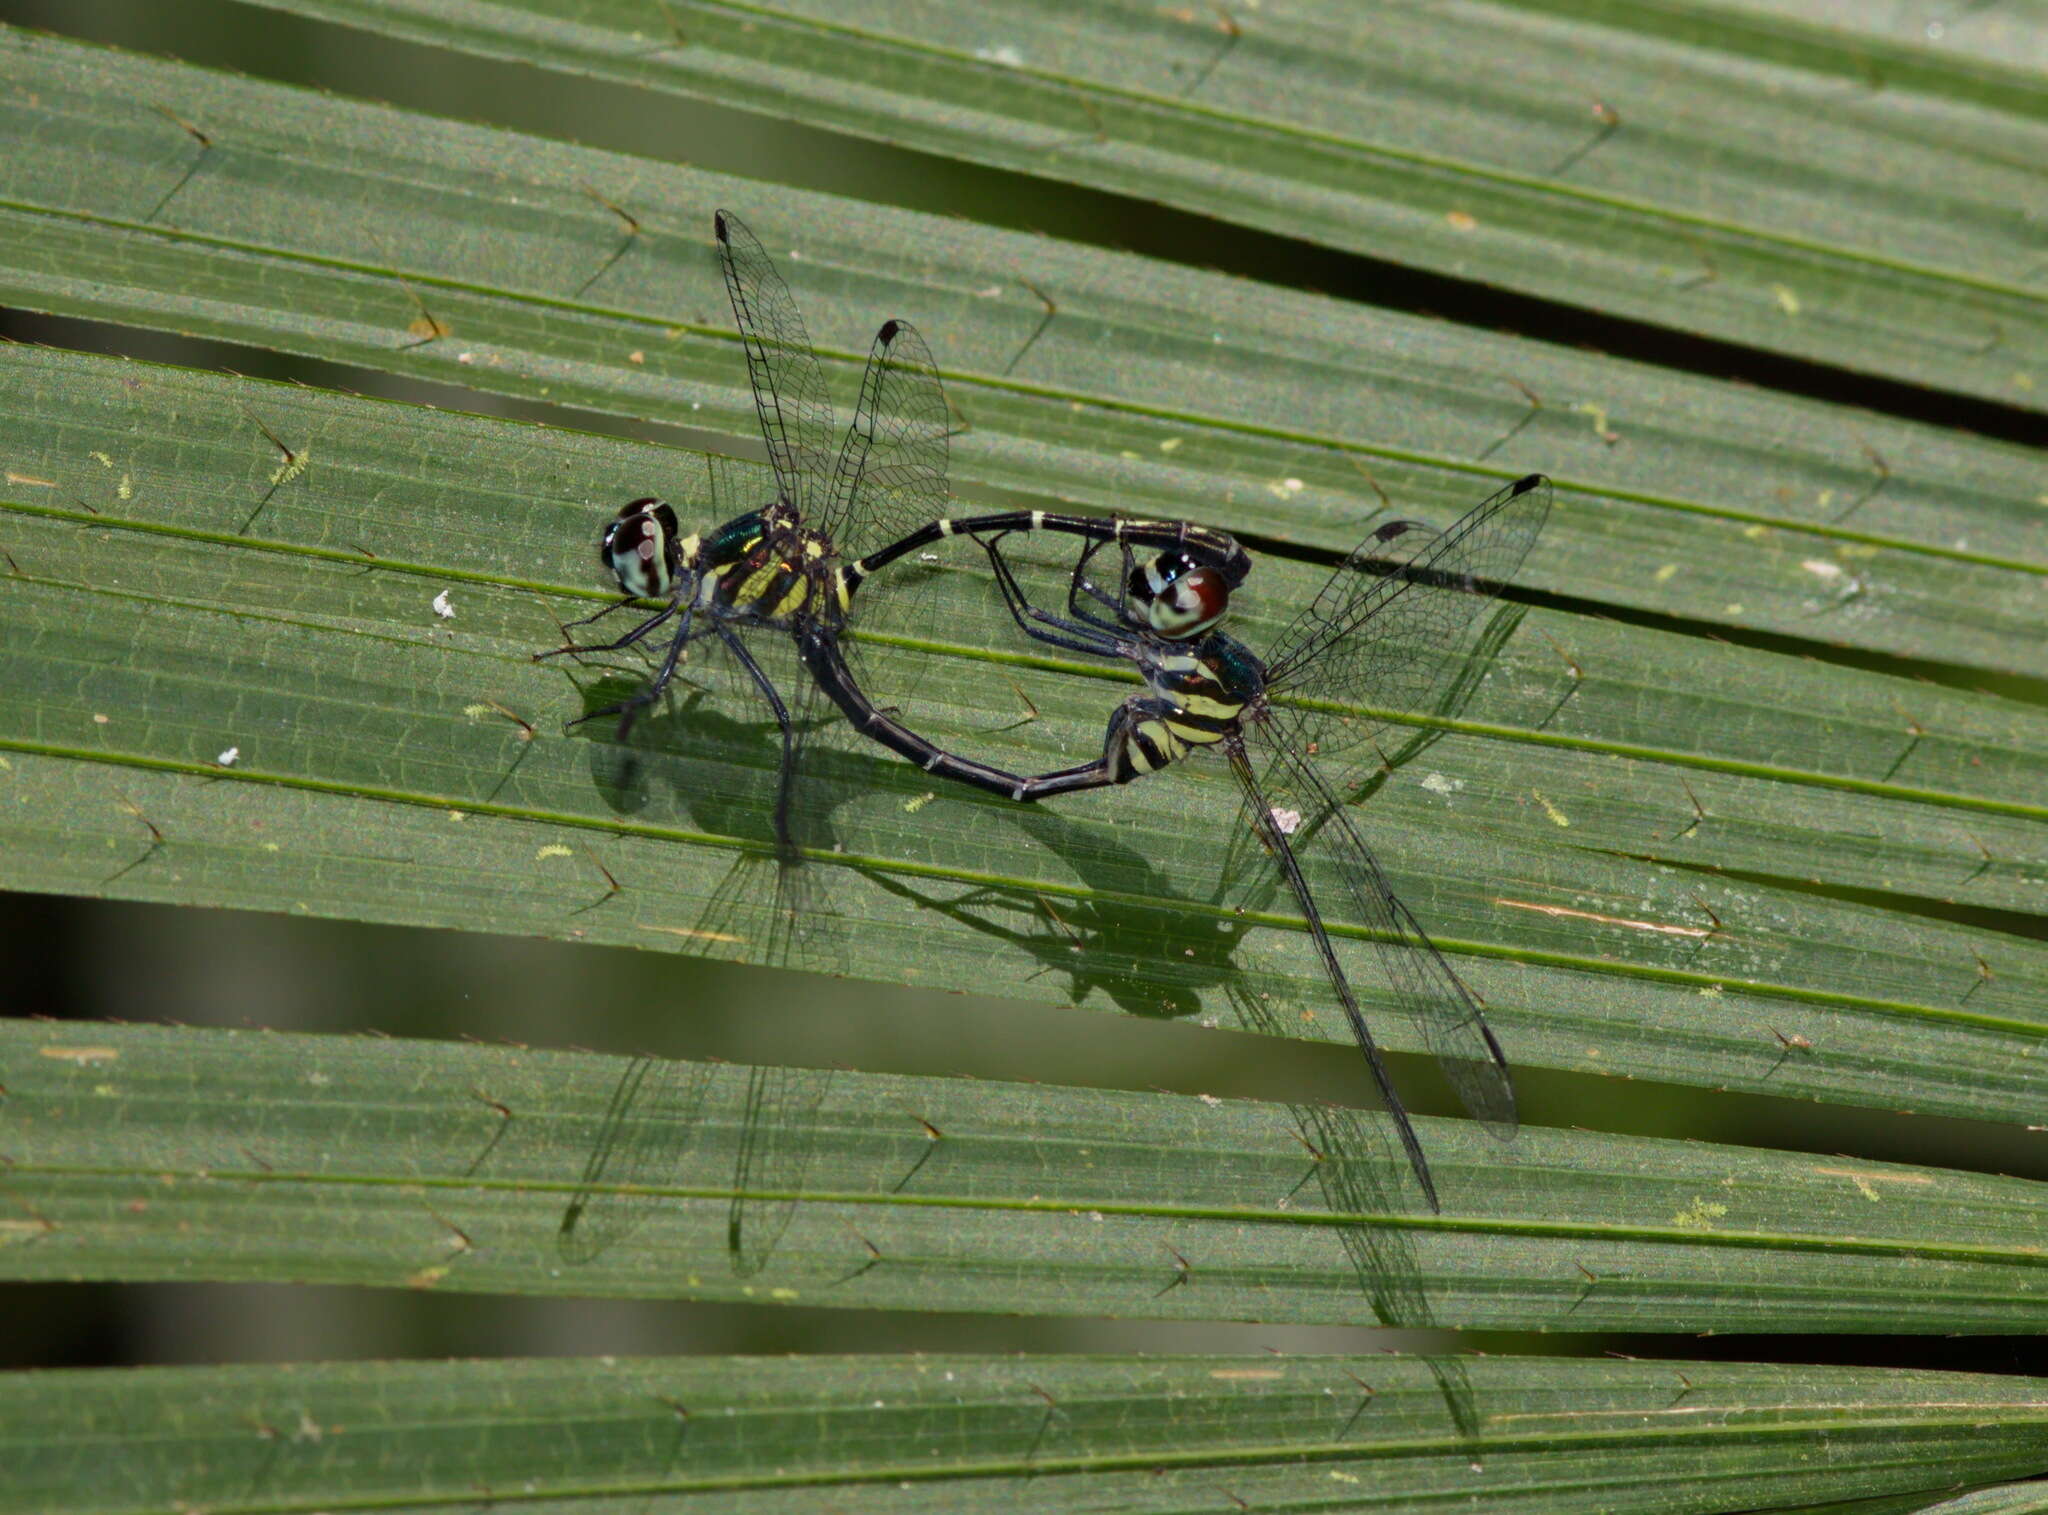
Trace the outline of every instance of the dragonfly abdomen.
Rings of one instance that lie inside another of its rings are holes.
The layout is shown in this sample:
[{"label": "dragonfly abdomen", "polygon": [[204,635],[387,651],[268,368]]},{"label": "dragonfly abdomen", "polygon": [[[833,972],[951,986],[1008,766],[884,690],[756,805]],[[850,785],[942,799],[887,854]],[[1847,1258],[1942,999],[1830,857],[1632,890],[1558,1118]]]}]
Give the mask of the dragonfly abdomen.
[{"label": "dragonfly abdomen", "polygon": [[844,569],[842,594],[848,595],[885,566],[921,548],[958,535],[978,537],[1040,531],[1190,554],[1212,567],[1232,586],[1242,582],[1250,567],[1250,557],[1231,535],[1181,522],[1078,516],[1033,509],[983,515],[936,519]]}]

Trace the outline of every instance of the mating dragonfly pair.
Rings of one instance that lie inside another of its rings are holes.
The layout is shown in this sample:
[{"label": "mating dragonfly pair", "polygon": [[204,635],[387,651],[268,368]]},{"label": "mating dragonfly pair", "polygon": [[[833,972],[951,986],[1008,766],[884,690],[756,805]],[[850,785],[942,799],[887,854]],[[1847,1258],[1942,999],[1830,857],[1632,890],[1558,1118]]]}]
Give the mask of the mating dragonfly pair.
[{"label": "mating dragonfly pair", "polygon": [[[888,321],[874,340],[851,427],[837,438],[831,402],[796,304],[760,243],[735,216],[717,213],[718,251],[745,351],[778,498],[707,532],[683,535],[673,506],[652,497],[630,502],[605,529],[601,556],[626,597],[597,616],[652,599],[661,607],[613,642],[564,646],[539,655],[622,650],[670,628],[655,677],[630,698],[581,718],[619,716],[619,735],[668,687],[692,644],[722,647],[766,702],[780,728],[781,758],[773,815],[781,911],[794,913],[804,837],[804,743],[824,696],[860,731],[932,773],[1023,802],[1130,782],[1209,747],[1222,754],[1243,793],[1247,822],[1224,866],[1247,887],[1284,883],[1364,1055],[1428,1204],[1441,1208],[1428,1163],[1352,987],[1351,946],[1329,933],[1330,919],[1364,927],[1383,976],[1468,1111],[1497,1135],[1511,1135],[1517,1119],[1508,1065],[1477,1001],[1394,892],[1340,799],[1355,752],[1386,724],[1374,711],[1428,712],[1442,693],[1471,624],[1522,562],[1547,517],[1551,486],[1540,474],[1514,481],[1442,533],[1408,519],[1378,525],[1262,656],[1219,629],[1251,560],[1230,535],[1188,524],[1023,511],[946,518],[949,412],[928,347],[908,323]],[[972,538],[985,550],[1010,618],[1032,640],[1131,666],[1146,684],[1112,713],[1101,755],[1082,765],[1019,776],[939,746],[869,699],[849,627],[863,587],[897,561],[956,535]],[[1023,532],[1078,538],[1063,615],[1033,603],[1004,547]],[[793,638],[809,679],[786,697],[747,645],[758,637]],[[562,1223],[565,1243],[600,1200],[605,1144]],[[1304,862],[1336,885],[1312,891]]]}]

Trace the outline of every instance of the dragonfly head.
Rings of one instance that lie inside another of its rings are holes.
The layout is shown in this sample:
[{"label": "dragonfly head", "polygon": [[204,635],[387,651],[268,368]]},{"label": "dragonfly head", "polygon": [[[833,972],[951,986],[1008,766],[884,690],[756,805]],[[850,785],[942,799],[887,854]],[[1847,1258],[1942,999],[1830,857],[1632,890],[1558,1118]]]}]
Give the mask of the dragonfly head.
[{"label": "dragonfly head", "polygon": [[614,574],[623,593],[640,598],[665,598],[679,577],[679,536],[677,519],[670,505],[651,496],[629,502],[605,528],[601,548],[601,561]]},{"label": "dragonfly head", "polygon": [[1133,569],[1127,587],[1132,617],[1144,628],[1172,641],[1193,638],[1212,627],[1227,613],[1230,593],[1235,582],[1226,570],[1205,562],[1177,547],[1161,553]]}]

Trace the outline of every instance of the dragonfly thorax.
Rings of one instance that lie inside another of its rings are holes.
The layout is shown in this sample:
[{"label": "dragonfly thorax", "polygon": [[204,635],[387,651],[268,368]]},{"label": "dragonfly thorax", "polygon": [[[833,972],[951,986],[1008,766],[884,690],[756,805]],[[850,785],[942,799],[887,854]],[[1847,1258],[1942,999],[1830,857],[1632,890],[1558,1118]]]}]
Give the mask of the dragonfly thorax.
[{"label": "dragonfly thorax", "polygon": [[736,518],[682,545],[682,569],[695,580],[684,591],[697,605],[719,617],[782,625],[801,612],[820,616],[836,603],[834,553],[829,538],[802,525],[797,510],[780,501]]},{"label": "dragonfly thorax", "polygon": [[1177,549],[1161,553],[1133,570],[1126,588],[1137,626],[1167,639],[1182,640],[1199,635],[1219,622],[1228,611],[1231,584],[1225,573]]},{"label": "dragonfly thorax", "polygon": [[1184,711],[1193,711],[1209,717],[1227,717],[1263,704],[1265,690],[1264,667],[1248,647],[1219,631],[1194,641],[1135,648],[1139,671],[1154,695],[1170,700]]},{"label": "dragonfly thorax", "polygon": [[672,506],[651,496],[629,502],[605,528],[601,545],[601,560],[616,578],[624,594],[640,598],[664,598],[669,594],[679,574],[679,527]]}]

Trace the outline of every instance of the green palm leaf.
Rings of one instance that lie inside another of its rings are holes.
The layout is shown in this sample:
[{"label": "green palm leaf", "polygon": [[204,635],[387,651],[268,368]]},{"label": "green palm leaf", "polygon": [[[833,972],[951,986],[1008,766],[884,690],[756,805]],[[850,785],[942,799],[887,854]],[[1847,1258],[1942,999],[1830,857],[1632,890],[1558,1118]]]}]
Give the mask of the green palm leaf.
[{"label": "green palm leaf", "polygon": [[[1558,478],[1559,507],[1468,687],[1398,724],[1359,814],[1399,891],[1485,1000],[1537,1112],[1513,1144],[1425,1118],[1447,1211],[1426,1213],[1375,1117],[1317,1101],[1140,1092],[1145,1070],[1001,1083],[847,1068],[800,1044],[746,1067],[397,1040],[0,1024],[7,1278],[400,1285],[429,1295],[607,1296],[943,1312],[1570,1333],[2038,1333],[2040,1174],[1990,1125],[1951,1146],[1899,1122],[1878,1161],[1631,1134],[1569,1075],[1639,1079],[1716,1120],[1740,1092],[2037,1128],[2043,1103],[2042,454],[2019,440],[2038,405],[2044,310],[2026,209],[2042,144],[2037,25],[2016,7],[1944,47],[1811,6],[1520,5],[1473,17],[1100,6],[1004,10],[308,0],[275,8],[397,32],[440,49],[702,97],[1253,228],[1374,257],[1520,302],[1465,301],[1469,325],[1202,271],[1199,247],[1142,257],[604,151],[19,30],[0,31],[0,300],[85,322],[0,354],[0,880],[7,888],[771,961],[773,931],[742,885],[763,849],[775,751],[759,710],[698,690],[620,749],[565,722],[637,668],[532,663],[602,597],[590,545],[618,500],[661,492],[706,525],[766,491],[758,470],[695,449],[753,443],[751,406],[707,238],[714,205],[745,213],[789,276],[844,405],[874,325],[902,315],[930,336],[961,422],[953,468],[962,495],[1189,517],[1246,533],[1260,555],[1240,623],[1263,646],[1382,507],[1444,520],[1532,467]],[[1064,1508],[1390,1507],[1515,1493],[1548,1508],[1726,1509],[1892,1497],[1901,1508],[2042,1470],[2039,1381],[1849,1368],[1559,1359],[963,1356],[153,1369],[6,1377],[4,1508],[433,1508],[512,1492],[540,1507],[967,1508],[1025,1497]],[[810,864],[853,979],[1095,1009],[1345,1043],[1298,919],[1214,905],[1235,791],[1213,764],[1042,811],[946,792],[885,754],[821,739],[832,835]],[[966,556],[936,565],[927,619],[870,618],[866,654],[943,740],[1030,772],[1086,752],[1125,686],[1101,668],[1029,655]],[[1485,329],[1509,307],[1552,335],[1678,330],[1806,366],[1798,395]],[[548,425],[348,392],[428,381],[500,410],[546,403]],[[63,348],[139,350],[142,330],[236,344],[156,364]],[[747,969],[750,993],[834,1004],[835,984]],[[670,1021],[697,977],[668,957],[654,1010]],[[240,376],[318,359],[320,388]]]}]

